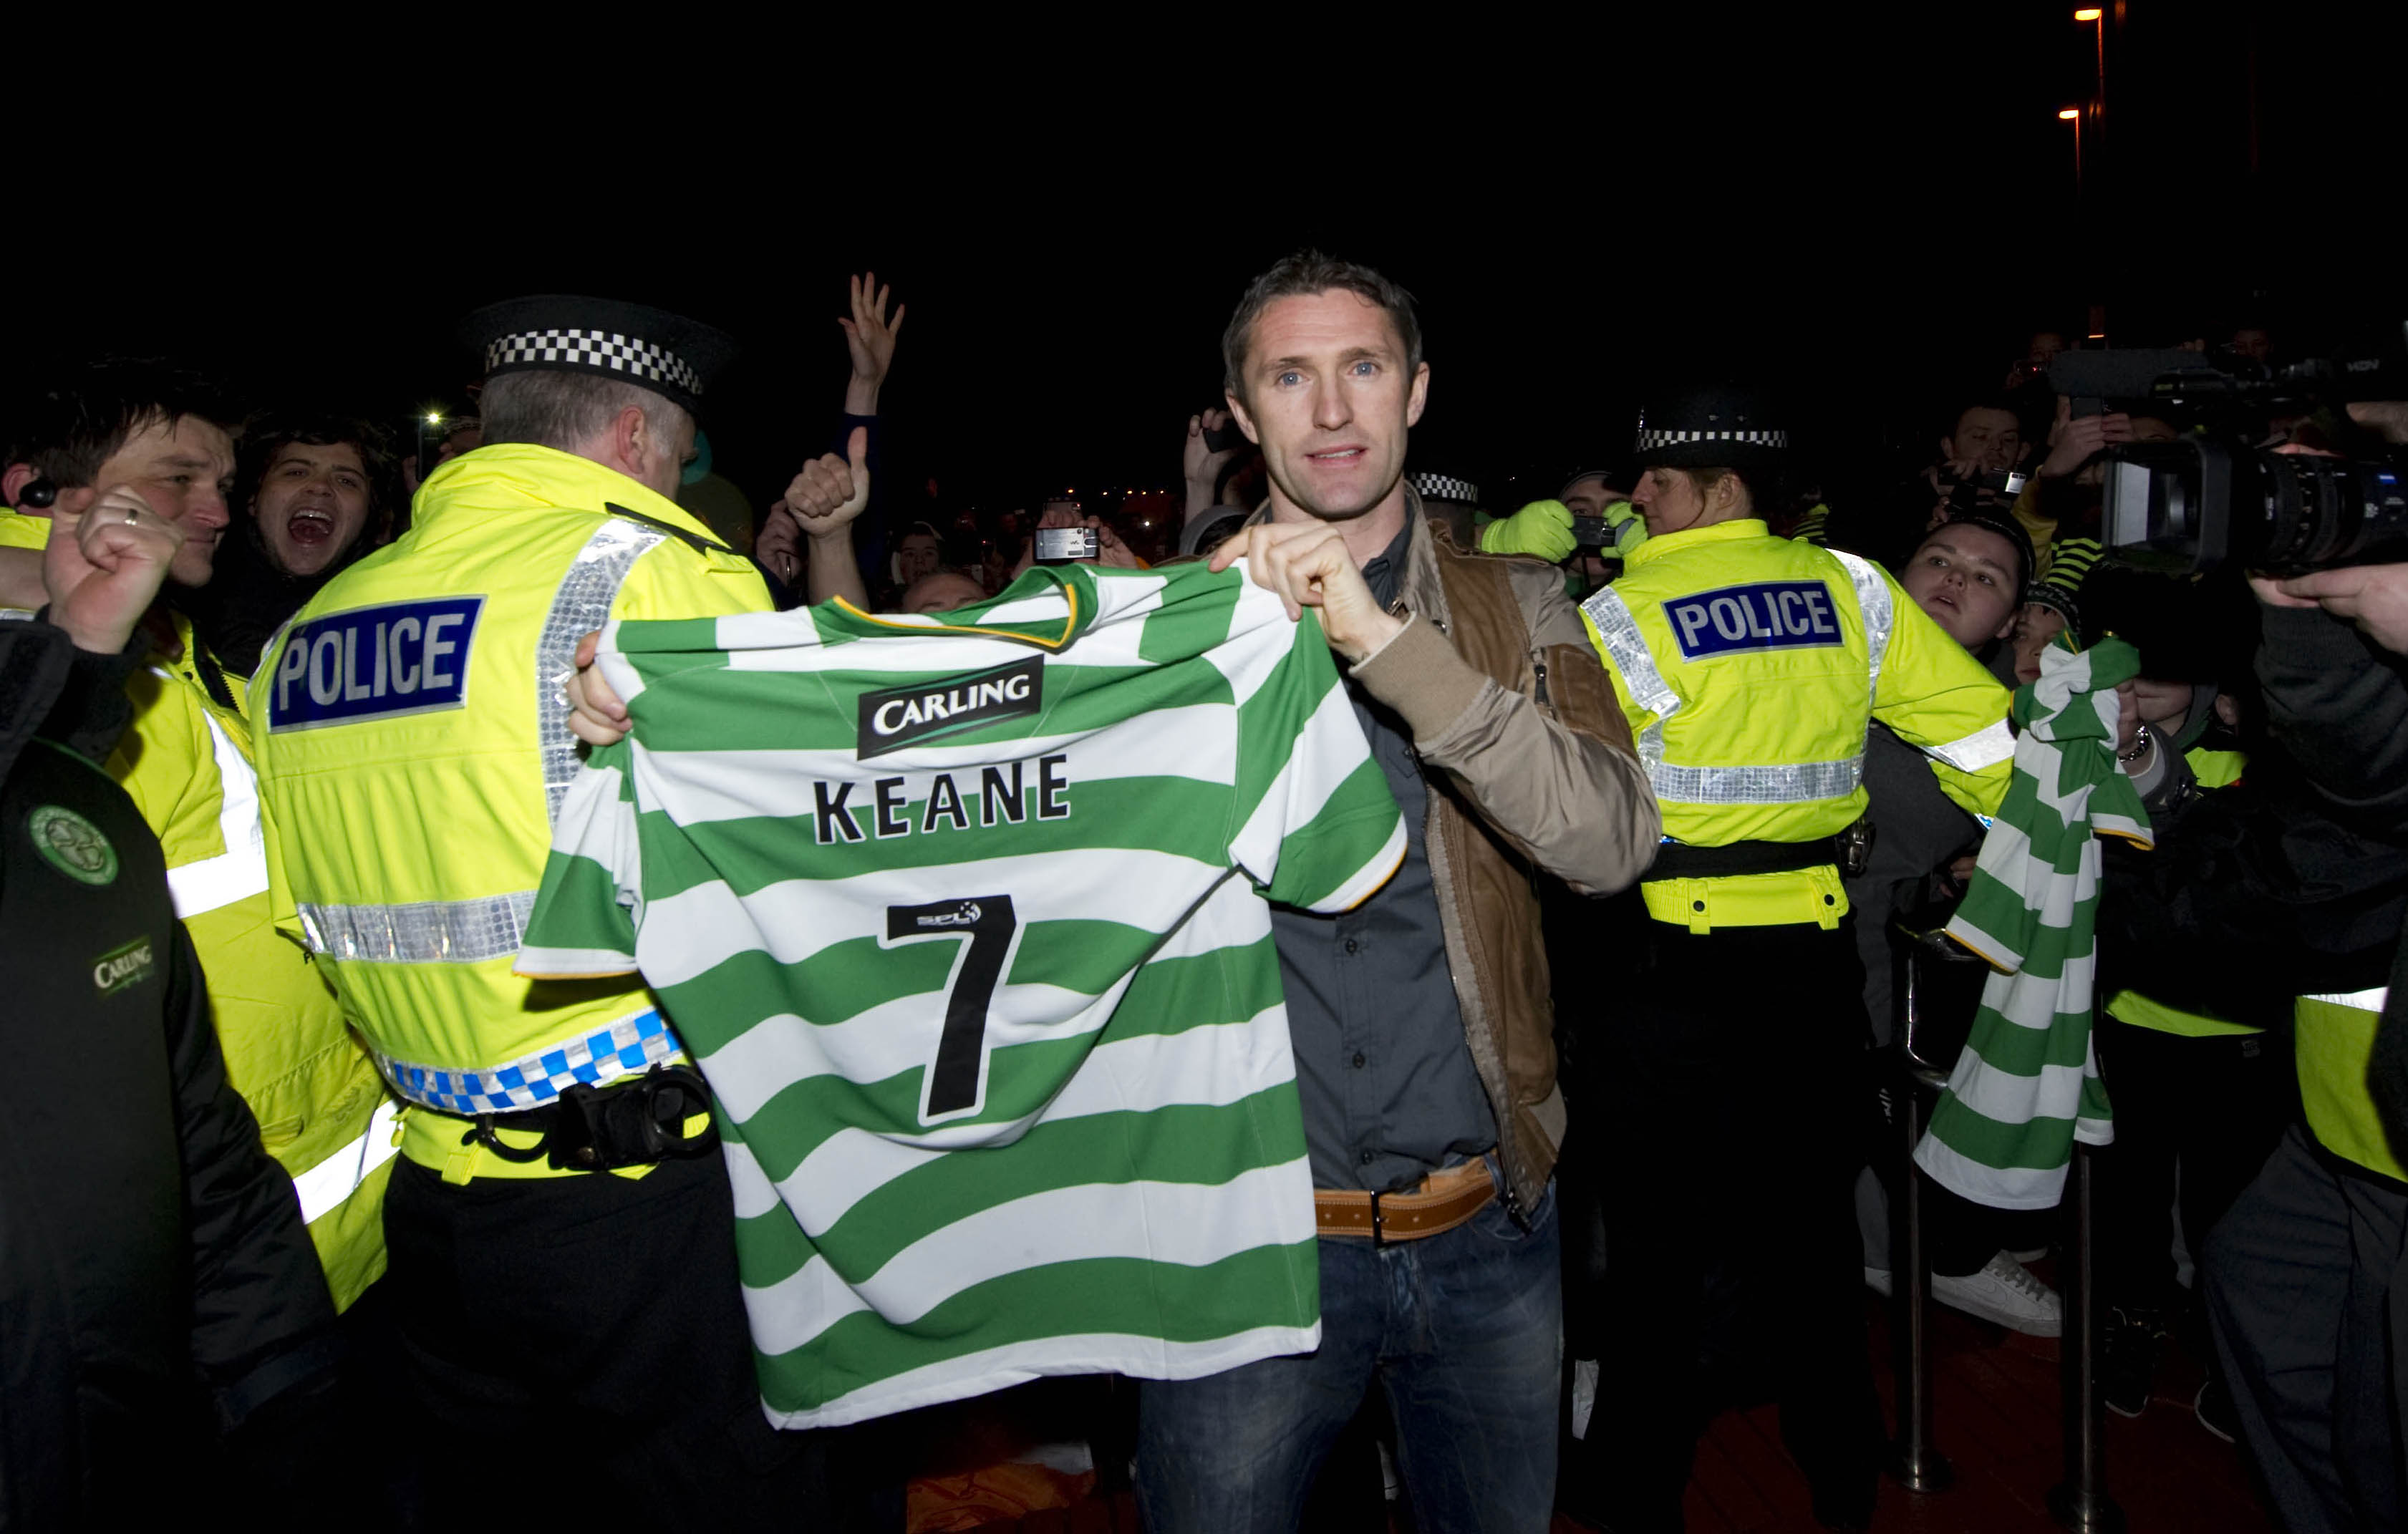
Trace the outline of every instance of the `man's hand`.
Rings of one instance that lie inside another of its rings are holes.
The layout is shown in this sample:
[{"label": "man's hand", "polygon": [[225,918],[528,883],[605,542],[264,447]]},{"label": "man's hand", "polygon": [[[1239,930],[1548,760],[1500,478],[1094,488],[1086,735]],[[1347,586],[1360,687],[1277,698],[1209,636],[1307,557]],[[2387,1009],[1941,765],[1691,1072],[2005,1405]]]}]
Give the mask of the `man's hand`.
[{"label": "man's hand", "polygon": [[2345,408],[2350,419],[2358,425],[2376,432],[2393,446],[2408,446],[2408,401],[2363,401],[2348,404]]},{"label": "man's hand", "polygon": [[845,459],[831,453],[806,463],[790,483],[782,502],[801,531],[815,540],[830,538],[847,528],[867,505],[871,487],[867,466],[867,429],[855,427],[850,435]]},{"label": "man's hand", "polygon": [[847,390],[846,411],[858,416],[876,416],[880,392],[891,367],[897,335],[905,316],[906,307],[897,304],[891,323],[885,315],[891,291],[878,286],[873,272],[850,279],[851,318],[839,318],[838,323],[846,333],[853,369]]},{"label": "man's hand", "polygon": [[1190,516],[1214,505],[1222,471],[1239,453],[1236,447],[1212,452],[1206,440],[1205,432],[1226,430],[1231,418],[1227,410],[1209,409],[1189,419],[1182,465],[1186,492],[1186,512]]},{"label": "man's hand", "polygon": [[53,508],[51,533],[43,556],[43,580],[50,601],[50,618],[80,649],[112,655],[122,652],[137,622],[152,604],[185,537],[181,527],[158,515],[139,494],[122,486],[104,491],[78,513]]},{"label": "man's hand", "polygon": [[2387,650],[2408,655],[2408,563],[2329,569],[2280,580],[2253,575],[2250,583],[2272,606],[2318,606],[2336,617],[2350,620]]},{"label": "man's hand", "polygon": [[625,707],[602,674],[593,667],[601,633],[597,631],[582,636],[574,653],[575,669],[562,684],[570,704],[569,728],[580,739],[596,746],[614,744],[627,733],[631,727]]},{"label": "man's hand", "polygon": [[1114,530],[1097,517],[1089,517],[1084,524],[1097,533],[1098,558],[1092,561],[1083,561],[1105,567],[1132,570],[1143,568],[1142,562]]},{"label": "man's hand", "polygon": [[1209,564],[1217,573],[1244,557],[1252,580],[1279,595],[1293,621],[1305,606],[1319,608],[1323,631],[1331,647],[1350,662],[1358,662],[1378,651],[1404,627],[1404,621],[1381,608],[1337,528],[1318,522],[1253,525],[1217,547]]},{"label": "man's hand", "polygon": [[2070,398],[2058,397],[2056,419],[2049,434],[2050,450],[2037,471],[2042,477],[2059,478],[2072,475],[2107,447],[2134,440],[2128,414],[2115,412],[2078,419],[2071,418]]},{"label": "man's hand", "polygon": [[791,588],[803,570],[803,561],[800,552],[801,530],[785,499],[781,498],[771,504],[756,534],[753,556],[782,582]]},{"label": "man's hand", "polygon": [[1577,547],[1571,510],[1563,503],[1553,498],[1530,502],[1510,517],[1497,519],[1482,530],[1478,542],[1483,552],[1528,555],[1554,563],[1572,554]]}]

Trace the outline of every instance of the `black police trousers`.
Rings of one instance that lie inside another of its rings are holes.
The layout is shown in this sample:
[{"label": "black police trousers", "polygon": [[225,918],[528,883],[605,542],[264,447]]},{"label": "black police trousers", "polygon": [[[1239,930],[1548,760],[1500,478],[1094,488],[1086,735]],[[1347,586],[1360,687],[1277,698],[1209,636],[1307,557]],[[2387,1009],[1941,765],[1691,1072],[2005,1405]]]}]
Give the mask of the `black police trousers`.
[{"label": "black police trousers", "polygon": [[1853,1186],[1860,1158],[1860,1086],[1868,1034],[1852,930],[1804,925],[1721,929],[1703,934],[1652,921],[1632,963],[1598,1003],[1577,1132],[1594,1136],[1607,1252],[1598,1397],[1582,1453],[1598,1510],[1617,1531],[1677,1529],[1698,1439],[1715,1411],[1769,1398],[1780,1402],[1783,1439],[1807,1474],[1818,1514],[1842,1520],[1870,1516],[1885,1441],[1865,1334]]},{"label": "black police trousers", "polygon": [[731,1530],[901,1529],[900,1486],[876,1427],[786,1433],[770,1427],[760,1408],[738,1276],[731,1194],[721,1157],[663,1161],[640,1180],[602,1174],[537,1179],[482,1178],[456,1186],[406,1158],[397,1159],[385,1204],[389,1294],[422,1420],[425,1510],[434,1519],[499,1507],[609,1514],[613,1527]]}]

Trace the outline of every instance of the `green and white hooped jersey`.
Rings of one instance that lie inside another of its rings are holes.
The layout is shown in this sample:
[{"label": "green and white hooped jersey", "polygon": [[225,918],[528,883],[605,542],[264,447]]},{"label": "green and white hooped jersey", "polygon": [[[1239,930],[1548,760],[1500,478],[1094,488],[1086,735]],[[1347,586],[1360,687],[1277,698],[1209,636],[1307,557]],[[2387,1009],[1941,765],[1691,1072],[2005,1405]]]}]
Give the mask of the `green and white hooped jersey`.
[{"label": "green and white hooped jersey", "polygon": [[611,625],[599,661],[634,719],[630,738],[594,756],[569,790],[519,964],[530,975],[642,973],[715,1091],[736,1199],[739,1259],[766,1412],[786,1427],[844,1424],[1061,1372],[1188,1378],[1318,1345],[1316,1222],[1267,897],[1330,913],[1368,898],[1402,859],[1404,828],[1312,616],[1295,623],[1239,566],[1216,575],[1198,565],[1140,573],[1039,568],[992,602],[941,616],[872,618],[838,603],[795,613]]}]

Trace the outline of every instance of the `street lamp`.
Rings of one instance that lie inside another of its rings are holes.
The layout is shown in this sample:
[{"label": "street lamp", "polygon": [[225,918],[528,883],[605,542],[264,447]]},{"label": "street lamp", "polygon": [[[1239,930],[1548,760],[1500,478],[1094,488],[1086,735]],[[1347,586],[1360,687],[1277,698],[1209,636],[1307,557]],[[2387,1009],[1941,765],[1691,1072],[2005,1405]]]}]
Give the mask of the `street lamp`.
[{"label": "street lamp", "polygon": [[2070,121],[2073,125],[2077,202],[2081,197],[2084,171],[2082,149],[2082,121],[2084,114],[2080,108],[2069,107],[2058,111],[2057,115],[2059,121]]}]

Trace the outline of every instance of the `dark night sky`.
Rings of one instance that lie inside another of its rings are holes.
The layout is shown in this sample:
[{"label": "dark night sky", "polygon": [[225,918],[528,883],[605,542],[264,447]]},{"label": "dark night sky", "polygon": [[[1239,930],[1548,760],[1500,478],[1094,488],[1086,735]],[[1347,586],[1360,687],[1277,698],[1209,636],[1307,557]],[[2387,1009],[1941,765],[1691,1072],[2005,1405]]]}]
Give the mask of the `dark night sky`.
[{"label": "dark night sky", "polygon": [[[826,436],[842,391],[844,274],[873,265],[911,308],[885,402],[894,486],[938,477],[947,503],[1016,504],[1062,484],[1173,485],[1185,415],[1218,397],[1218,332],[1247,278],[1284,251],[1311,243],[1380,265],[1418,294],[1435,376],[1414,462],[1524,488],[1627,443],[1634,399],[1654,377],[1751,375],[1785,387],[1812,452],[1860,463],[1884,441],[1924,445],[1942,398],[1991,386],[2030,326],[2104,299],[2117,342],[2158,344],[2253,308],[2271,314],[2286,348],[2322,348],[2399,309],[2401,129],[2379,131],[2378,88],[2398,76],[2397,22],[2375,34],[2376,7],[2286,7],[2279,23],[2225,7],[2142,0],[2109,59],[2113,188],[2078,219],[2064,106],[2087,95],[2091,34],[2062,4],[1949,5],[1857,29],[1766,40],[1741,64],[1706,50],[1738,10],[1688,7],[1691,33],[1566,55],[1613,61],[1553,76],[1523,62],[1492,92],[1428,91],[1415,73],[1287,103],[1253,69],[1220,87],[1229,105],[1160,82],[1075,100],[1022,90],[986,103],[952,89],[898,87],[869,131],[703,106],[700,127],[631,129],[629,159],[591,153],[611,128],[554,126],[532,154],[452,153],[424,217],[377,218],[359,200],[408,206],[400,148],[295,135],[271,113],[239,125],[275,151],[231,157],[222,235],[158,248],[97,240],[18,290],[13,324],[32,359],[113,350],[181,352],[238,376],[262,397],[308,398],[394,419],[466,380],[469,363],[446,342],[452,320],[479,303],[523,291],[603,291],[679,308],[733,331],[747,347],[713,429],[721,466],[765,501]],[[509,145],[526,126],[497,117],[451,142]],[[282,181],[354,195],[262,193]]]}]

